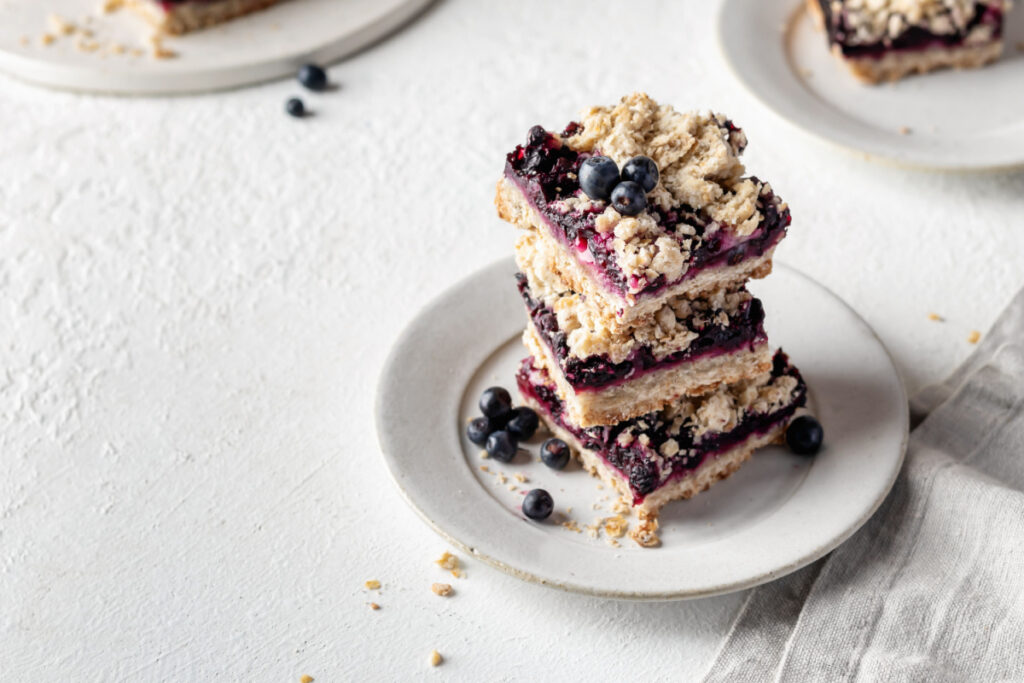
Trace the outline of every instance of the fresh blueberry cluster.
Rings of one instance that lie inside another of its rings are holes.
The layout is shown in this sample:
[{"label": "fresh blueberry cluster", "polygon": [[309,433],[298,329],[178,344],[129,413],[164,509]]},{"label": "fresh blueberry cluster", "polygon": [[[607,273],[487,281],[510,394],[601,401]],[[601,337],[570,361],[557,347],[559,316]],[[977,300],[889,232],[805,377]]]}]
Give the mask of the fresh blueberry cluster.
[{"label": "fresh blueberry cluster", "polygon": [[[328,89],[329,83],[326,71],[321,67],[315,64],[304,64],[297,73],[297,79],[301,85],[313,92],[322,92]],[[303,118],[307,113],[304,101],[298,97],[287,100],[285,109],[287,113],[296,118]]]},{"label": "fresh blueberry cluster", "polygon": [[[517,453],[521,442],[533,438],[539,426],[539,418],[536,412],[528,407],[513,407],[510,393],[502,387],[490,387],[481,394],[478,405],[482,415],[471,420],[466,426],[466,436],[473,443],[484,448],[489,457],[504,463],[511,462]],[[553,500],[550,494],[542,489],[534,489],[526,494],[522,507],[523,513],[531,519],[540,521],[549,517],[553,509]],[[570,459],[570,448],[563,440],[549,437],[541,446],[540,453],[542,461],[549,467],[560,470],[564,468]]]},{"label": "fresh blueberry cluster", "polygon": [[642,212],[647,206],[646,194],[654,189],[659,179],[659,171],[655,162],[647,156],[637,156],[628,160],[620,171],[614,160],[605,156],[592,156],[583,161],[579,170],[579,183],[581,188],[591,199],[609,201],[616,210],[623,215],[634,216]]}]

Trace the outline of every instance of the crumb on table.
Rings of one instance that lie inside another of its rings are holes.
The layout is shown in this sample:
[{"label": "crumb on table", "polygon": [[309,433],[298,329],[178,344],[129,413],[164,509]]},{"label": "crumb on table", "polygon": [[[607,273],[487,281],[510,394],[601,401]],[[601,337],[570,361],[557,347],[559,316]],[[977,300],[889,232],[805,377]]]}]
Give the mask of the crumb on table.
[{"label": "crumb on table", "polygon": [[431,589],[434,594],[444,597],[447,597],[453,594],[453,589],[450,584],[440,583],[434,583],[431,585]]},{"label": "crumb on table", "polygon": [[371,590],[375,590],[380,589],[381,585],[380,581],[376,580],[369,580],[365,582],[365,587]]},{"label": "crumb on table", "polygon": [[434,667],[439,666],[443,662],[443,658],[439,652],[433,649],[430,654],[428,659],[430,666]]},{"label": "crumb on table", "polygon": [[928,319],[932,321],[943,322],[946,320],[942,316],[936,313],[933,312],[928,314]]},{"label": "crumb on table", "polygon": [[444,569],[449,570],[454,577],[459,578],[462,576],[458,557],[446,551],[445,551],[439,559],[435,561],[436,564]]},{"label": "crumb on table", "polygon": [[313,683],[314,679],[313,677],[307,674],[300,677],[300,683]]},{"label": "crumb on table", "polygon": [[975,344],[979,342],[982,336],[980,332],[976,330],[972,330],[967,337],[967,341],[972,344]]},{"label": "crumb on table", "polygon": [[910,127],[906,126],[901,126],[899,129],[899,133],[902,135],[908,135],[912,132]]},{"label": "crumb on table", "polygon": [[376,611],[380,609],[380,605],[374,602],[369,602],[369,606],[371,610]]}]

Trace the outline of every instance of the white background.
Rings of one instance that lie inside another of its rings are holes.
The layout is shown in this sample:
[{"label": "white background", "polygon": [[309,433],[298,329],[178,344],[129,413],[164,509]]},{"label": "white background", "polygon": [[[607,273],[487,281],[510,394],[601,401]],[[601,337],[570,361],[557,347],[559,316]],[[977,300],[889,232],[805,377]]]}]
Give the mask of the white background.
[{"label": "white background", "polygon": [[[295,680],[307,673],[322,681],[417,678],[496,680],[550,678],[559,673],[586,680],[680,679],[704,672],[744,595],[676,604],[627,604],[560,594],[471,562],[452,599],[435,597],[428,586],[445,575],[431,563],[447,546],[400,500],[379,456],[371,413],[376,380],[391,341],[421,305],[466,274],[511,252],[514,231],[496,218],[491,199],[506,154],[536,122],[559,128],[580,109],[640,89],[681,108],[712,107],[728,113],[749,133],[748,169],[769,180],[793,208],[794,226],[777,256],[830,286],[866,317],[892,351],[911,391],[942,377],[970,352],[969,331],[985,329],[1024,280],[1023,174],[945,175],[903,171],[862,161],[802,136],[742,93],[724,70],[714,40],[715,2],[637,2],[613,4],[445,0],[396,37],[330,70],[340,91],[306,98],[317,116],[300,122],[282,114],[283,101],[301,90],[291,82],[201,97],[137,100],[50,93],[0,77],[0,670],[5,680]],[[432,648],[446,656],[444,666],[429,671],[425,659]],[[385,584],[378,594],[363,590],[367,578]]]}]

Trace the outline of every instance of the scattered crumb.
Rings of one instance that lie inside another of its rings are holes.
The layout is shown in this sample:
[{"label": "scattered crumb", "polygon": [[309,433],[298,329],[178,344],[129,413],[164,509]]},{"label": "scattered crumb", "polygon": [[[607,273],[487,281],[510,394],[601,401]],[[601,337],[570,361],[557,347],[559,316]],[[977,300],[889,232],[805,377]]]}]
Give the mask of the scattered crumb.
[{"label": "scattered crumb", "polygon": [[369,606],[371,610],[376,611],[380,609],[380,605],[374,602],[369,602]]},{"label": "scattered crumb", "polygon": [[982,336],[980,332],[976,330],[972,330],[968,336],[967,341],[972,344],[975,344],[979,342]]},{"label": "scattered crumb", "polygon": [[434,650],[430,653],[428,661],[431,667],[435,667],[439,666],[443,662],[443,658],[439,652]]},{"label": "scattered crumb", "polygon": [[901,135],[908,135],[912,132],[910,127],[906,126],[901,126],[898,131]]},{"label": "scattered crumb", "polygon": [[70,35],[76,31],[76,27],[73,23],[62,17],[56,14],[50,13],[47,18],[47,22],[51,32],[60,35]]},{"label": "scattered crumb", "polygon": [[74,44],[75,49],[80,52],[96,52],[101,48],[101,44],[97,41],[90,38],[83,34],[79,34],[76,38]]},{"label": "scattered crumb", "polygon": [[124,4],[124,0],[104,0],[102,7],[102,11],[105,13],[111,13],[122,8]]},{"label": "scattered crumb", "polygon": [[573,507],[571,506],[567,508],[567,513],[572,513]]},{"label": "scattered crumb", "polygon": [[168,59],[176,57],[178,54],[164,46],[162,36],[155,34],[149,37],[150,53],[156,59]]},{"label": "scattered crumb", "polygon": [[939,322],[943,322],[946,320],[942,316],[936,313],[932,312],[933,313],[929,313],[928,318],[929,320]]},{"label": "scattered crumb", "polygon": [[612,504],[612,511],[617,513],[621,515],[629,513],[631,510],[631,506],[629,502],[622,498],[618,498],[616,502]]},{"label": "scattered crumb", "polygon": [[604,488],[605,487],[601,484],[597,484],[597,488],[600,490],[603,490]]},{"label": "scattered crumb", "polygon": [[444,597],[447,597],[453,594],[453,589],[450,584],[440,583],[434,583],[431,585],[431,589],[434,594]]},{"label": "scattered crumb", "polygon": [[313,683],[314,679],[312,676],[308,675],[303,675],[300,679],[300,683]]},{"label": "scattered crumb", "polygon": [[578,524],[575,520],[569,520],[562,523],[563,527],[569,530],[577,533],[581,533],[582,531]]},{"label": "scattered crumb", "polygon": [[518,490],[518,488],[517,486],[513,484],[509,484],[508,489],[508,490],[513,492]]},{"label": "scattered crumb", "polygon": [[522,483],[526,483],[530,480],[526,476],[520,473],[515,473],[514,477],[518,482]]},{"label": "scattered crumb", "polygon": [[459,578],[462,576],[458,557],[446,551],[445,551],[439,559],[435,561],[436,564],[444,569],[449,570],[454,577]]},{"label": "scattered crumb", "polygon": [[489,467],[486,465],[480,465],[479,468],[482,472],[488,473],[490,472]]},{"label": "scattered crumb", "polygon": [[56,40],[56,36],[48,33],[45,33],[40,36],[40,43],[45,46],[52,45]]},{"label": "scattered crumb", "polygon": [[489,458],[489,453],[485,450],[481,450],[479,454],[482,459],[486,459]]},{"label": "scattered crumb", "polygon": [[364,584],[367,589],[374,590],[380,589],[381,585],[380,581],[376,580],[368,580]]},{"label": "scattered crumb", "polygon": [[620,515],[613,517],[609,517],[602,520],[605,533],[612,538],[619,538],[623,536],[628,529],[628,521]]},{"label": "scattered crumb", "polygon": [[501,484],[505,484],[507,482],[507,478],[505,474],[503,473],[498,473],[496,479],[497,483]]}]

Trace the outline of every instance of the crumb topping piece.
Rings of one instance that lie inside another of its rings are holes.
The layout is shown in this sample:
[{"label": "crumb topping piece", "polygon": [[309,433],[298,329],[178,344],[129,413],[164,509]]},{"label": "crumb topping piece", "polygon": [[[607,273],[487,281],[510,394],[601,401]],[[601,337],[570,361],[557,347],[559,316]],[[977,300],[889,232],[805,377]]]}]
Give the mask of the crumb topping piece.
[{"label": "crumb topping piece", "polygon": [[453,589],[450,584],[440,583],[433,583],[431,586],[431,591],[435,594],[443,597],[447,597],[453,594]]},{"label": "crumb topping piece", "polygon": [[437,565],[451,572],[454,577],[458,578],[462,576],[460,569],[460,565],[458,557],[446,551],[445,551],[439,559],[435,561]]}]

